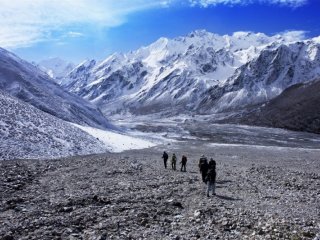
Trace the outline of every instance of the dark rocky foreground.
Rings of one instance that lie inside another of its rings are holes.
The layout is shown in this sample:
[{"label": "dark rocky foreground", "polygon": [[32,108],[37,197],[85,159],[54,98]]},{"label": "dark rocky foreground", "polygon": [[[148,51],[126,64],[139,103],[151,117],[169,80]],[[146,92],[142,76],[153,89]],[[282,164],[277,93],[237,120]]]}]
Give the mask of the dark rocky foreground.
[{"label": "dark rocky foreground", "polygon": [[[176,152],[180,160],[182,153],[186,153],[189,158],[186,173],[163,169],[160,148],[127,152],[119,154],[96,155],[48,161],[30,160],[0,161],[0,239],[178,239],[320,239],[320,151],[309,149],[212,145],[186,142],[167,147]],[[197,167],[197,159],[203,152],[217,160],[217,196],[206,198]]]}]

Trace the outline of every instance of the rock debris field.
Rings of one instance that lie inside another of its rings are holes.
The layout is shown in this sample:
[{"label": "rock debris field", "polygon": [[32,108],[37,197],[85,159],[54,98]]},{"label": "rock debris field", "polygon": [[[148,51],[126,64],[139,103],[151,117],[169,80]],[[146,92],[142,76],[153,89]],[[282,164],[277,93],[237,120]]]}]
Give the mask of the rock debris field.
[{"label": "rock debris field", "polygon": [[[6,240],[17,239],[176,239],[320,239],[320,150],[312,149],[218,145],[214,146],[197,142],[182,142],[169,145],[114,154],[94,155],[53,160],[17,160],[0,162],[0,239]],[[205,185],[201,182],[197,164],[202,153],[217,160],[217,195],[207,198],[205,192]],[[171,156],[174,151],[180,161],[182,153],[188,156],[187,173],[163,168],[162,150],[167,150]]]}]

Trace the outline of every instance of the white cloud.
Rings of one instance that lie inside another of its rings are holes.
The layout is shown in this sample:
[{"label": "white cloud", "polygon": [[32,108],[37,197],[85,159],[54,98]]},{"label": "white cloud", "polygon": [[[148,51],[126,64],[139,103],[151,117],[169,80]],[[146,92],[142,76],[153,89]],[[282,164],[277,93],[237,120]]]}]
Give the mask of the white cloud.
[{"label": "white cloud", "polygon": [[145,9],[159,7],[165,7],[170,4],[171,0],[103,0],[16,0],[0,0],[0,46],[3,47],[13,48],[25,46],[41,41],[51,39],[53,31],[63,31],[63,29],[68,29],[67,34],[71,37],[79,36],[76,31],[72,31],[73,27],[80,26],[84,24],[91,24],[92,26],[105,28],[118,26],[126,21],[126,16],[131,13]]},{"label": "white cloud", "polygon": [[306,38],[306,36],[307,32],[305,31],[288,31],[284,32],[278,34],[288,42],[292,42],[305,40]]},{"label": "white cloud", "polygon": [[274,4],[292,7],[299,7],[306,4],[309,0],[189,0],[190,4],[193,6],[199,6],[206,7],[219,5],[223,4],[224,5],[246,5],[255,3],[270,4]]},{"label": "white cloud", "polygon": [[67,36],[70,37],[75,38],[84,36],[84,34],[79,32],[77,32],[71,31],[67,33]]}]

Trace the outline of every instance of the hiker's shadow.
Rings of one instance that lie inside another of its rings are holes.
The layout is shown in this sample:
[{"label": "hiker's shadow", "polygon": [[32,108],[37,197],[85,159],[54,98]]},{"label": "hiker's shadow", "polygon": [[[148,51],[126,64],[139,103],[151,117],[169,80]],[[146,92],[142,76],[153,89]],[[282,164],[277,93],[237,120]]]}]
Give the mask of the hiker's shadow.
[{"label": "hiker's shadow", "polygon": [[225,196],[216,194],[215,196],[218,198],[219,198],[223,200],[232,201],[241,201],[244,199],[229,197],[230,196]]},{"label": "hiker's shadow", "polygon": [[221,181],[216,181],[217,186],[215,187],[218,188],[223,188],[226,187],[222,185],[233,182],[230,180],[219,180]]},{"label": "hiker's shadow", "polygon": [[219,180],[221,181],[216,181],[217,184],[223,184],[230,183],[233,181],[229,180]]},{"label": "hiker's shadow", "polygon": [[[233,201],[242,201],[243,199],[226,196],[220,195],[217,194],[216,197],[222,199],[222,200]],[[228,180],[224,180],[216,181],[217,185],[216,188],[224,188],[227,186],[223,186],[225,184],[232,183],[232,181],[227,179]],[[219,186],[220,184],[221,186]]]}]

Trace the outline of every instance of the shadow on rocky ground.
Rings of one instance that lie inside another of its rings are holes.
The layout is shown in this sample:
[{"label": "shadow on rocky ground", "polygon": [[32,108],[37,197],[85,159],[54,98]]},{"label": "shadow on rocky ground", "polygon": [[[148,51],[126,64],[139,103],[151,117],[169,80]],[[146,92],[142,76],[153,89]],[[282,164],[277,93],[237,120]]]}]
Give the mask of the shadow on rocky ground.
[{"label": "shadow on rocky ground", "polygon": [[240,201],[243,199],[231,197],[227,196],[219,195],[218,194],[214,196],[223,200],[234,201]]}]

